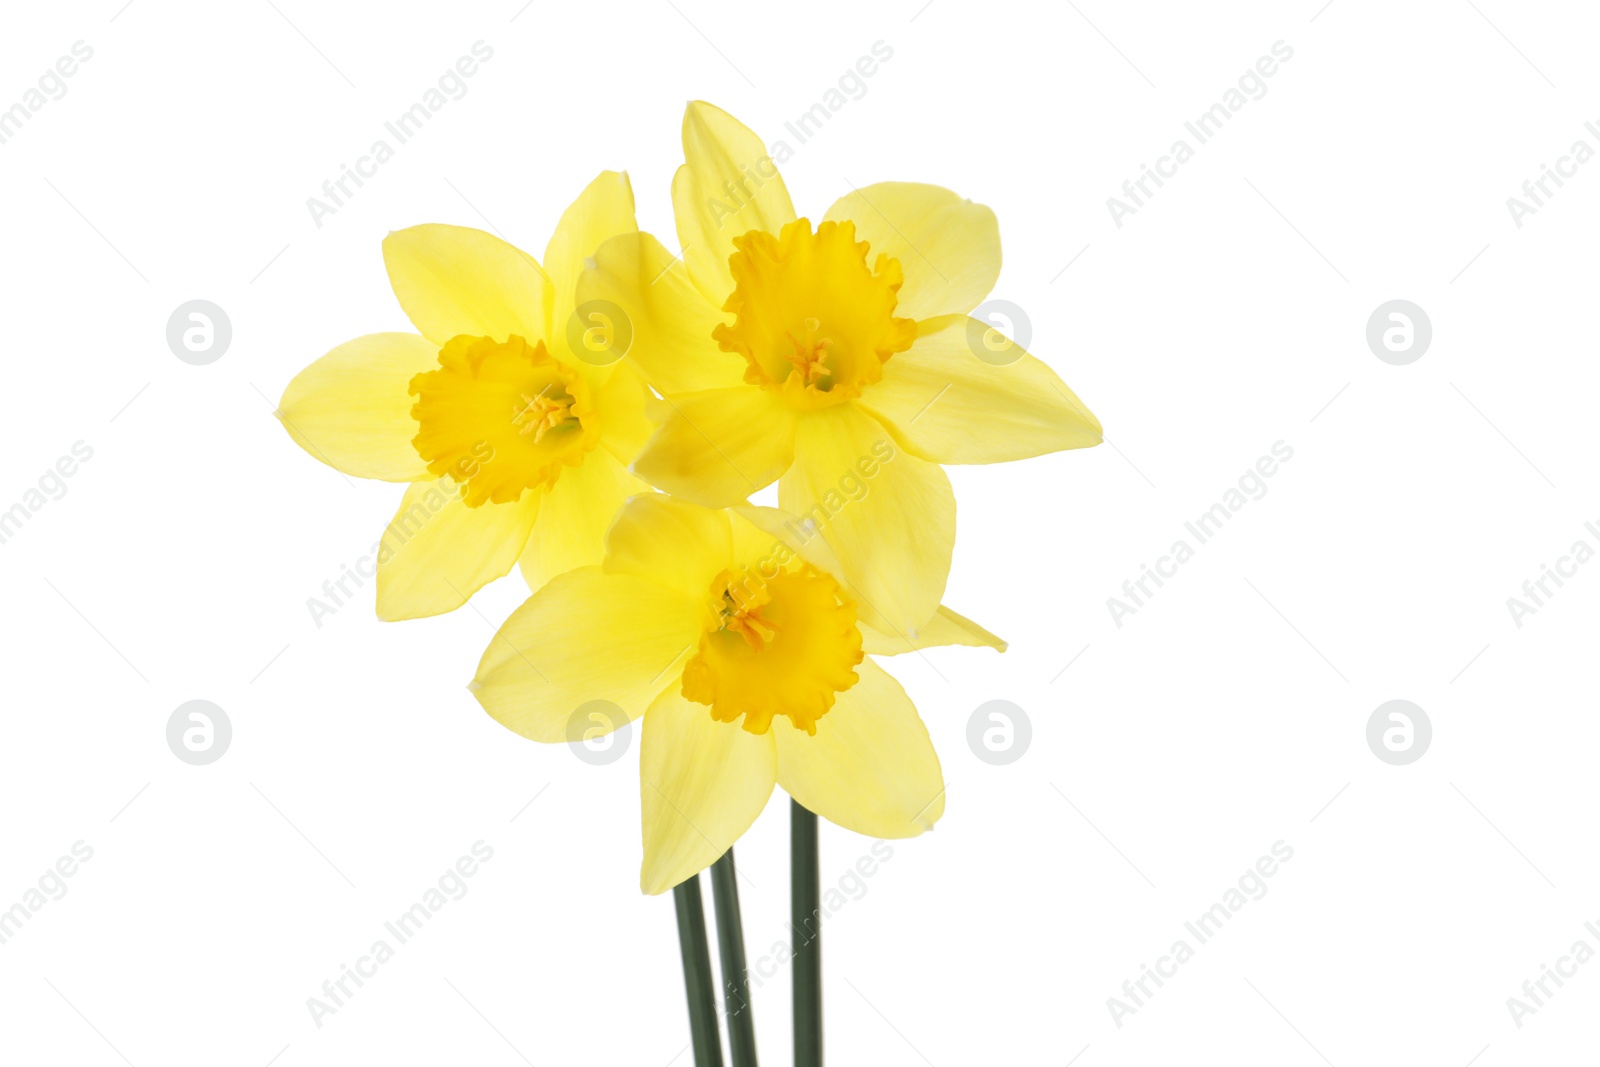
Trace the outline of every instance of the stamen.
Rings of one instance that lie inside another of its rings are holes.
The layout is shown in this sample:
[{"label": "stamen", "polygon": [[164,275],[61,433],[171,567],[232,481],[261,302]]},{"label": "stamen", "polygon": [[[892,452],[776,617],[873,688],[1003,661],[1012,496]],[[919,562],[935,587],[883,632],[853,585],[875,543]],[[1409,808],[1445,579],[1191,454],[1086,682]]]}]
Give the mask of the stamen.
[{"label": "stamen", "polygon": [[826,366],[827,348],[833,344],[832,339],[824,338],[808,343],[801,343],[791,332],[786,334],[795,351],[786,357],[800,375],[805,386],[814,386],[823,377],[831,378],[833,374],[832,368]]},{"label": "stamen", "polygon": [[519,408],[514,405],[512,424],[517,427],[520,435],[525,436],[532,432],[536,443],[541,442],[546,433],[572,418],[571,407],[572,397],[550,398],[542,390],[539,395],[530,398],[525,392],[521,398],[524,404]]},{"label": "stamen", "polygon": [[762,584],[752,592],[747,585],[737,587],[731,584],[723,590],[721,603],[713,605],[720,619],[720,629],[734,632],[740,635],[753,651],[762,651],[777,634],[776,626],[761,616],[761,608],[770,601],[770,595]]}]

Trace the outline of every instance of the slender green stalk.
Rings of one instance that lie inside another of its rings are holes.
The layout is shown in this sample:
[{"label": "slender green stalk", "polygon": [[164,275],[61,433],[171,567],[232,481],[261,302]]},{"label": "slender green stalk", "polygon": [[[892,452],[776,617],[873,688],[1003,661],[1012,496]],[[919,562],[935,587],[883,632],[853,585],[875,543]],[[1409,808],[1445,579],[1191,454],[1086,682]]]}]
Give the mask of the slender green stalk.
[{"label": "slender green stalk", "polygon": [[791,803],[791,931],[794,938],[793,997],[794,1067],[821,1067],[823,1060],[821,945],[820,940],[820,883],[817,816],[797,802]]},{"label": "slender green stalk", "polygon": [[673,889],[692,1041],[696,1067],[722,1067],[721,1048],[702,894],[698,874]]},{"label": "slender green stalk", "polygon": [[758,1067],[745,949],[733,851],[732,847],[710,868],[713,893],[732,1067]]}]

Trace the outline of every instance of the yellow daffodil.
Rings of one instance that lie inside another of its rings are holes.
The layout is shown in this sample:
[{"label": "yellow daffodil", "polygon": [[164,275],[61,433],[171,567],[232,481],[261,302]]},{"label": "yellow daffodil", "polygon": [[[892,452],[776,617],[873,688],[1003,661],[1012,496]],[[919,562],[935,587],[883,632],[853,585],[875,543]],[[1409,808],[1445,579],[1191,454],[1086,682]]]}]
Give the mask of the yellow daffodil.
[{"label": "yellow daffodil", "polygon": [[[904,689],[867,655],[912,651],[907,639],[878,631],[858,618],[856,602],[831,574],[832,555],[820,538],[801,545],[790,536],[792,516],[747,505],[717,511],[656,493],[628,500],[607,536],[604,562],[554,578],[512,614],[484,655],[471,688],[489,714],[513,731],[537,741],[563,742],[643,717],[640,762],[644,856],[640,886],[651,895],[671,888],[716,861],[756,819],[777,783],[804,807],[848,829],[883,839],[909,837],[930,828],[943,813],[943,779],[929,735]],[[938,608],[914,646],[957,644],[1005,648],[998,638],[946,608]],[[605,701],[608,714],[583,713]]]},{"label": "yellow daffodil", "polygon": [[573,291],[584,261],[604,239],[635,230],[633,194],[626,174],[605,171],[565,211],[540,263],[497,237],[471,228],[429,224],[391,233],[382,246],[392,289],[418,334],[386,333],[363,336],[329,351],[288,383],[277,413],[291,437],[311,455],[349,475],[410,484],[377,549],[377,611],[383,619],[415,618],[450,611],[517,563],[534,590],[559,573],[600,562],[605,529],[625,498],[648,487],[626,469],[653,428],[644,413],[648,392],[638,374],[591,341],[592,323],[578,320]]},{"label": "yellow daffodil", "polygon": [[[669,403],[668,414],[632,469],[660,489],[710,507],[729,507],[777,479],[780,507],[809,521],[836,551],[849,592],[893,631],[914,639],[934,615],[944,592],[955,533],[955,500],[940,464],[991,463],[1100,443],[1101,426],[1050,368],[969,314],[988,294],[1001,269],[998,229],[993,211],[933,185],[888,182],[857,189],[835,202],[816,224],[797,216],[776,165],[757,135],[714,106],[697,102],[688,106],[682,133],[686,160],[671,185],[682,262],[647,233],[624,234],[603,244],[579,281],[579,299],[611,301],[626,313],[634,330],[630,360]],[[857,473],[890,440],[899,449],[867,484]]]}]

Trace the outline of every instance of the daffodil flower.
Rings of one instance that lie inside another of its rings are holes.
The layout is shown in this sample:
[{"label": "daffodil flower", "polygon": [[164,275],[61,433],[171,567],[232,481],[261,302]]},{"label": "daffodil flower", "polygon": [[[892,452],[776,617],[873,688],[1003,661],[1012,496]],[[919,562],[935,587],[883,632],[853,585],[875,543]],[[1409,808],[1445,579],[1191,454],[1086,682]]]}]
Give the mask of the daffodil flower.
[{"label": "daffodil flower", "polygon": [[603,565],[575,570],[549,582],[510,616],[484,654],[471,687],[490,716],[524,737],[551,743],[598,735],[642,716],[640,768],[644,855],[640,885],[647,894],[664,892],[713,863],[749,828],[778,784],[803,806],[847,829],[880,838],[910,838],[933,826],[944,810],[944,783],[928,732],[903,688],[871,658],[933,645],[958,644],[1005,649],[999,638],[946,608],[938,609],[915,645],[861,622],[853,599],[827,568],[834,562],[820,538],[801,545],[788,535],[792,516],[748,505],[718,511],[656,493],[628,500],[609,531]]},{"label": "daffodil flower", "polygon": [[[696,101],[686,111],[682,133],[686,160],[671,185],[682,262],[647,233],[624,234],[603,244],[579,281],[580,300],[608,300],[624,309],[634,329],[630,359],[670,405],[667,416],[632,468],[656,487],[709,507],[730,506],[777,480],[780,508],[810,520],[837,552],[849,591],[893,630],[914,639],[934,614],[943,595],[955,536],[955,499],[941,464],[994,463],[1100,443],[1102,427],[1052,370],[980,320],[968,318],[996,282],[1001,261],[997,222],[991,210],[933,185],[888,182],[857,189],[833,203],[817,224],[797,216],[775,163],[757,136],[720,109]],[[886,439],[900,449],[855,500],[858,466]]]},{"label": "daffodil flower", "polygon": [[497,237],[471,228],[429,224],[391,233],[382,244],[391,287],[418,334],[386,333],[363,336],[333,349],[297,375],[286,388],[277,414],[292,438],[313,456],[348,475],[410,484],[377,549],[377,613],[384,619],[416,618],[450,611],[519,563],[531,589],[566,571],[600,562],[605,529],[625,498],[649,488],[626,469],[653,428],[644,411],[649,392],[633,369],[614,361],[588,320],[578,321],[573,291],[584,261],[604,239],[635,230],[633,194],[626,174],[605,171],[565,211],[540,263]]}]

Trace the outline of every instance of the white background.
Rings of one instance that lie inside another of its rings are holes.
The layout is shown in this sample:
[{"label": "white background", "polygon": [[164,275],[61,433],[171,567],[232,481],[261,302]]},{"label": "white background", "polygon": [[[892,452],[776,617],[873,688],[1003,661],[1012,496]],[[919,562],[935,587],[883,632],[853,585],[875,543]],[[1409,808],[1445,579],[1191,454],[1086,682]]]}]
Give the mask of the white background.
[{"label": "white background", "polygon": [[[341,340],[408,326],[387,288],[379,245],[388,230],[431,220],[492,228],[537,255],[568,200],[602,167],[631,170],[642,224],[673,243],[668,194],[684,100],[705,97],[796,152],[784,171],[799,212],[815,217],[850,186],[894,178],[942,183],[997,210],[1007,259],[995,294],[1027,309],[1033,344],[1105,422],[1106,446],[999,467],[954,469],[961,531],[947,602],[1012,640],[1010,653],[946,649],[889,662],[929,722],[949,780],[948,812],[934,834],[904,843],[826,927],[827,1029],[832,1064],[1535,1064],[1592,1056],[1600,963],[1588,964],[1518,1028],[1505,1003],[1600,920],[1593,661],[1600,565],[1589,565],[1518,629],[1505,603],[1600,518],[1593,481],[1596,162],[1517,228],[1504,203],[1600,118],[1594,15],[1585,5],[1469,0],[1206,4],[808,3],[790,8],[707,1],[343,5],[102,0],[11,8],[0,43],[0,107],[11,105],[79,39],[95,54],[0,152],[5,346],[0,511],[81,440],[94,455],[0,552],[6,627],[0,909],[18,901],[80,839],[94,855],[0,952],[0,1060],[26,1064],[689,1063],[671,899],[639,896],[637,750],[601,769],[502,730],[463,688],[494,628],[527,593],[514,575],[447,617],[389,626],[374,619],[371,586],[318,628],[305,602],[378,540],[398,487],[348,481],[294,447],[271,413],[292,374]],[[468,888],[319,1029],[305,1005],[479,839],[495,850]],[[481,39],[495,55],[433,121],[320,229],[304,204]],[[1119,629],[1105,603],[1280,440],[1295,454],[1227,527]],[[1140,212],[1115,226],[1105,203],[1281,39],[1294,57]],[[1106,1005],[1280,839],[1295,850],[1267,886],[1120,1028]],[[738,848],[751,958],[786,936],[787,805],[780,793]],[[1433,320],[1433,346],[1409,367],[1380,363],[1363,336],[1372,309],[1395,297],[1418,302]],[[1364,740],[1372,709],[1395,697],[1416,701],[1433,721],[1432,748],[1409,767],[1380,763]],[[1032,720],[1032,747],[1009,767],[981,763],[965,745],[967,717],[989,699],[1014,700]],[[168,314],[195,297],[225,308],[235,337],[218,363],[190,367],[166,348]],[[220,762],[192,768],[166,748],[168,715],[196,697],[224,707],[235,736]],[[880,40],[894,57],[804,146],[783,131]],[[789,1062],[787,970],[753,995],[764,1061]],[[823,881],[835,886],[872,842],[824,824]]]}]

